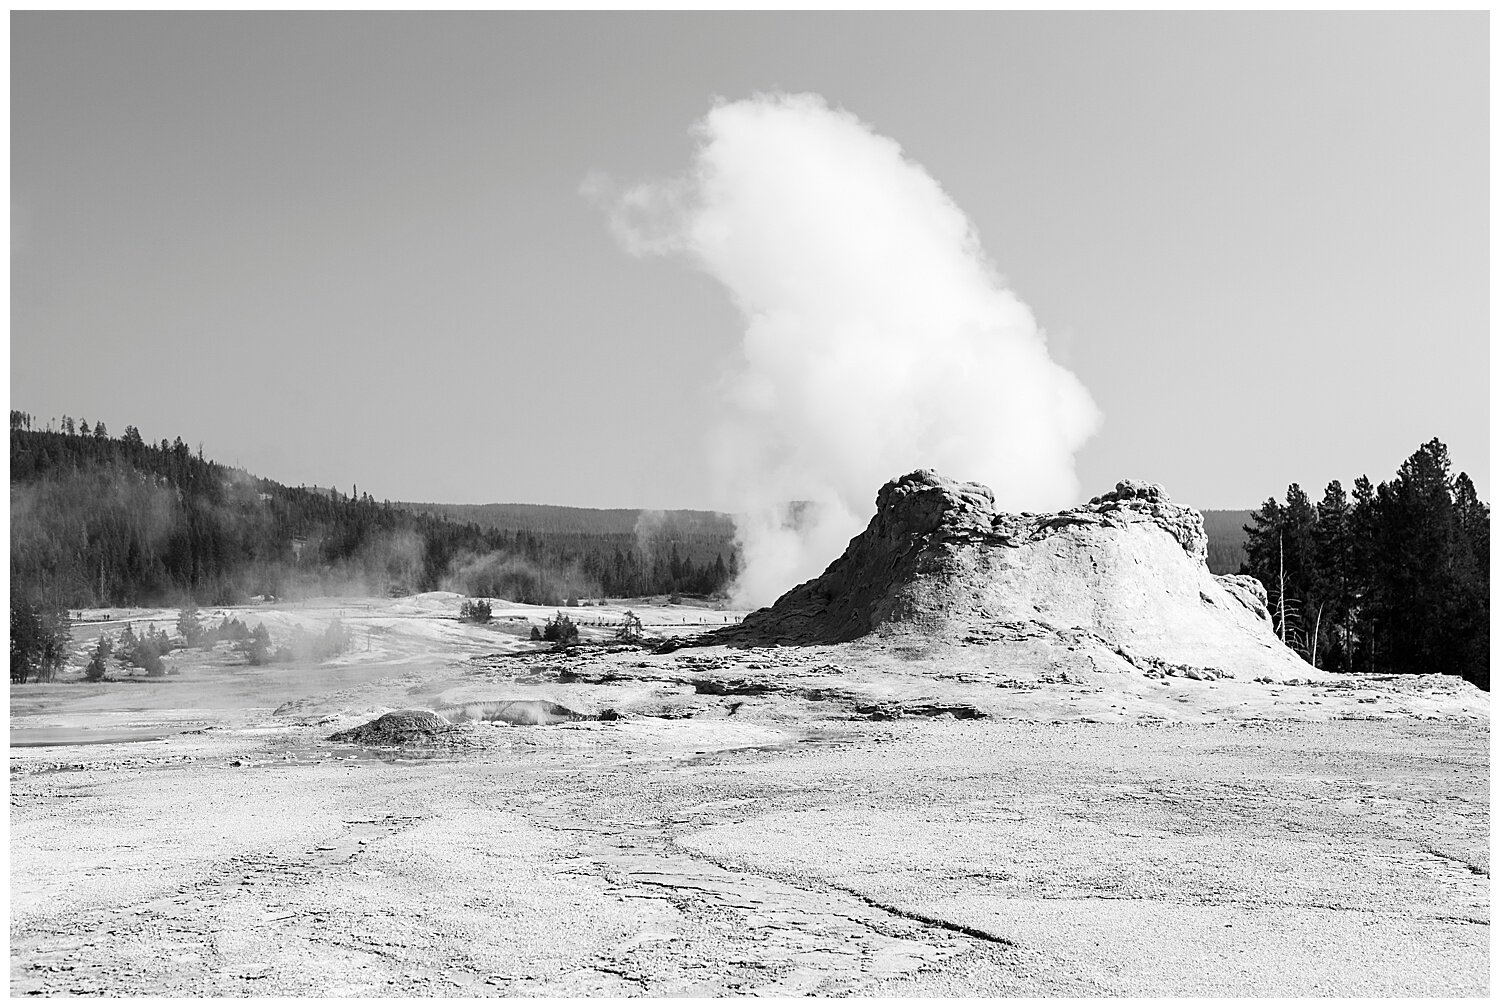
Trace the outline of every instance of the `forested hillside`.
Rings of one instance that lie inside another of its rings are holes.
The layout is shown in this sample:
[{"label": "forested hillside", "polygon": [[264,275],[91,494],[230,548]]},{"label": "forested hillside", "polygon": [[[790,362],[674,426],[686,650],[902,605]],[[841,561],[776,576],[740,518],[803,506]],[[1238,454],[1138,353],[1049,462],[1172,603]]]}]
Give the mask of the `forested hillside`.
[{"label": "forested hillside", "polygon": [[733,555],[726,549],[708,556],[697,541],[676,542],[669,528],[640,541],[634,532],[511,532],[405,510],[388,502],[281,484],[212,462],[190,451],[181,438],[147,445],[133,426],[114,439],[101,424],[90,430],[65,418],[63,432],[31,430],[28,414],[11,412],[11,594],[57,606],[175,604],[188,599],[205,604],[230,604],[257,595],[289,596],[344,593],[397,594],[440,589],[554,606],[575,598],[681,593],[707,595],[723,590],[732,578]]},{"label": "forested hillside", "polygon": [[711,511],[685,510],[600,509],[539,504],[497,503],[483,505],[397,502],[394,506],[420,514],[427,514],[490,530],[546,536],[550,540],[565,541],[570,537],[602,535],[633,538],[638,548],[650,554],[676,546],[683,560],[695,564],[712,563],[718,556],[729,557],[734,548],[735,525],[730,515]]},{"label": "forested hillside", "polygon": [[630,508],[588,508],[556,505],[519,503],[457,504],[411,502],[395,502],[395,506],[417,513],[427,513],[452,520],[501,530],[558,533],[635,533],[642,524],[668,524],[675,530],[707,535],[718,535],[731,540],[735,529],[730,516],[720,512],[692,510],[670,510],[658,511]]},{"label": "forested hillside", "polygon": [[1214,574],[1231,574],[1239,572],[1247,559],[1245,548],[1246,534],[1243,528],[1251,521],[1251,510],[1203,510],[1202,514],[1208,539],[1207,565]]}]

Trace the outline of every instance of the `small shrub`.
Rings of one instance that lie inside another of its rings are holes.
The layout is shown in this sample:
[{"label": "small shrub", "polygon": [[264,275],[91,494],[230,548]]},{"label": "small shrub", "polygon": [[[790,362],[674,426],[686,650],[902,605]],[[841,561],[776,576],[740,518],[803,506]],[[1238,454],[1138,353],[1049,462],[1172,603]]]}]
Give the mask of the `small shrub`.
[{"label": "small shrub", "polygon": [[272,659],[271,637],[263,624],[258,624],[254,630],[250,632],[247,639],[236,645],[236,650],[245,654],[250,665],[259,666],[269,664]]},{"label": "small shrub", "polygon": [[247,639],[250,633],[245,624],[237,618],[231,621],[226,615],[216,629],[209,635],[213,641],[242,641]]},{"label": "small shrub", "polygon": [[460,618],[465,621],[480,624],[488,624],[492,618],[492,609],[487,600],[482,599],[474,602],[466,601],[460,606]]},{"label": "small shrub", "polygon": [[[342,621],[336,618],[325,629],[317,648],[317,656],[321,661],[343,653],[352,647],[354,639],[354,634]],[[486,610],[486,619],[488,614]]]},{"label": "small shrub", "polygon": [[158,655],[163,655],[171,653],[177,645],[166,631],[154,627],[149,633],[147,639],[155,649]]},{"label": "small shrub", "polygon": [[115,650],[130,665],[146,670],[148,675],[161,675],[165,674],[161,656],[170,653],[175,646],[169,635],[163,630],[153,628],[146,631],[143,635],[137,636],[128,623]]},{"label": "small shrub", "polygon": [[205,631],[200,619],[198,608],[190,602],[180,610],[176,626],[177,631],[186,646],[195,647],[204,642]]},{"label": "small shrub", "polygon": [[545,626],[542,635],[543,639],[564,646],[576,644],[580,634],[579,628],[570,618],[559,611]]},{"label": "small shrub", "polygon": [[95,646],[85,670],[85,680],[91,682],[97,682],[102,680],[107,670],[107,663],[113,654],[113,643],[107,634],[102,634]]},{"label": "small shrub", "polygon": [[624,623],[616,635],[617,639],[627,643],[638,643],[644,639],[644,629],[640,618],[631,610],[627,610],[624,616]]}]

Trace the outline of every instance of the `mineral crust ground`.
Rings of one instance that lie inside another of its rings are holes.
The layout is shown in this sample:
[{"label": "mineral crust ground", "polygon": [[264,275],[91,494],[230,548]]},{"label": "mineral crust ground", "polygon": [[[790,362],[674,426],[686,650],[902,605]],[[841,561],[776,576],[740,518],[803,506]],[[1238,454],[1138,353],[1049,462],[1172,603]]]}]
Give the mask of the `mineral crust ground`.
[{"label": "mineral crust ground", "polygon": [[[250,669],[226,651],[173,653],[180,674],[162,679],[13,686],[11,695],[10,824],[11,993],[148,996],[613,995],[1487,995],[1489,962],[1488,699],[1455,681],[1282,676],[1199,678],[1123,663],[1079,666],[1094,645],[1016,623],[963,642],[879,636],[809,647],[693,646],[665,653],[613,645],[607,628],[585,628],[585,647],[570,654],[535,653],[525,628],[551,612],[498,606],[492,627],[459,624],[457,596],[340,600],[238,612],[251,623],[318,630],[337,615],[356,630],[356,650],[329,663]],[[535,725],[459,717],[446,729],[411,714],[384,724],[419,730],[404,749],[329,740],[394,711],[556,711]],[[667,607],[645,622],[703,623],[728,617]],[[129,613],[138,630],[176,618],[171,610]],[[80,655],[107,626],[74,627]]]}]

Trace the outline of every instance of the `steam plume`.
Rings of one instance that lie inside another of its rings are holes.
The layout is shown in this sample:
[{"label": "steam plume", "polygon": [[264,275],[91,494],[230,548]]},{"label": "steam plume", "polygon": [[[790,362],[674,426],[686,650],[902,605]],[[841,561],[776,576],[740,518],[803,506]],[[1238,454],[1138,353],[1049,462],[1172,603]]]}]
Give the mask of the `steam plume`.
[{"label": "steam plume", "polygon": [[[585,186],[608,200],[613,231],[634,255],[678,255],[722,282],[745,319],[741,362],[726,391],[731,413],[714,446],[725,487],[743,506],[737,526],[744,561],[736,595],[743,604],[763,604],[824,568],[868,519],[875,490],[891,477],[923,466],[993,486],[1001,506],[1014,510],[1058,507],[1076,499],[1073,454],[1098,425],[1097,409],[1075,376],[1051,360],[1033,314],[1004,284],[981,248],[974,227],[933,178],[893,141],[816,95],[774,95],[718,103],[694,129],[698,147],[685,174],[606,196],[607,184],[595,179]],[[794,499],[812,503],[789,515],[785,503]]]}]

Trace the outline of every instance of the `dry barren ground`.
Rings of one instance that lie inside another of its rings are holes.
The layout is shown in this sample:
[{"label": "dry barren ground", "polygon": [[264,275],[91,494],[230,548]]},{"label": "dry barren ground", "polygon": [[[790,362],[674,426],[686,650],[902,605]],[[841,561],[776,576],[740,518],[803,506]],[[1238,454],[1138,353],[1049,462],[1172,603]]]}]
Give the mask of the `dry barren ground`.
[{"label": "dry barren ground", "polygon": [[[10,785],[11,993],[150,995],[688,995],[805,993],[874,995],[1485,995],[1488,990],[1488,710],[1474,694],[1386,682],[1304,685],[1064,677],[1008,667],[1005,647],[910,652],[877,648],[627,651],[532,657],[520,627],[468,628],[449,619],[456,600],[425,597],[263,611],[268,626],[316,625],[336,614],[365,623],[364,647],[324,665],[252,670],[227,653],[173,654],[182,674],[154,681],[14,687]],[[624,719],[543,726],[462,725],[454,748],[396,753],[330,744],[328,735],[391,709],[513,698],[546,699],[587,714],[614,707]]]}]

